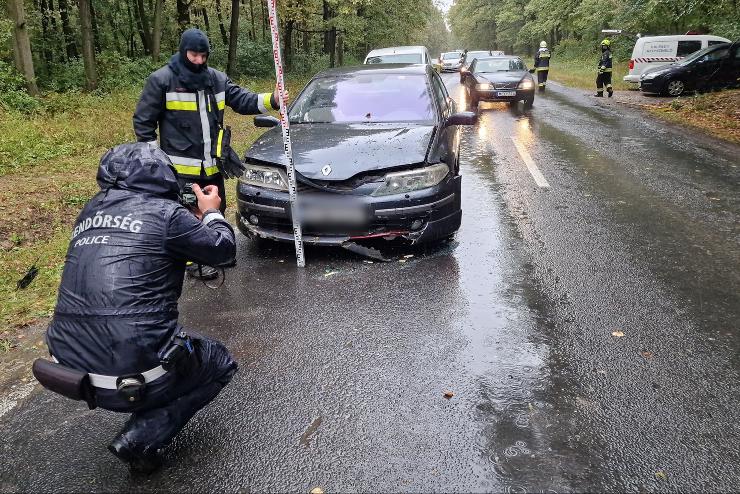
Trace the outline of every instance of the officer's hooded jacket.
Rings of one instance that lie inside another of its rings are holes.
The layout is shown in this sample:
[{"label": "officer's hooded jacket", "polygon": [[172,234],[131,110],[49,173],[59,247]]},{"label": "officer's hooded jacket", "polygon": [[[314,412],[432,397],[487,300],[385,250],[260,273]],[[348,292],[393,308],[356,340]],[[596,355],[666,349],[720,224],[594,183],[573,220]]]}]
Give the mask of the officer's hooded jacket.
[{"label": "officer's hooded jacket", "polygon": [[146,371],[159,365],[158,352],[177,328],[178,302],[182,287],[186,262],[190,260],[212,266],[232,263],[235,257],[235,240],[232,228],[219,213],[210,213],[201,221],[178,202],[178,182],[167,156],[160,150],[142,142],[117,146],[103,156],[97,176],[100,191],[84,207],[75,224],[67,253],[54,316],[47,333],[47,342],[53,356],[66,366],[93,373],[118,376]]},{"label": "officer's hooded jacket", "polygon": [[159,128],[159,146],[167,153],[181,176],[192,178],[204,178],[219,173],[213,157],[220,155],[220,130],[223,126],[224,110],[227,105],[239,114],[260,114],[279,107],[271,93],[257,94],[242,88],[235,84],[222,72],[203,65],[196,65],[187,60],[187,50],[207,53],[211,50],[206,35],[198,29],[190,29],[183,33],[179,52],[173,55],[167,65],[151,74],[147,80],[137,105],[133,118],[134,130],[138,141],[156,143]]},{"label": "officer's hooded jacket", "polygon": [[603,50],[600,58],[598,64],[599,73],[612,73],[612,54],[610,49],[608,48]]}]

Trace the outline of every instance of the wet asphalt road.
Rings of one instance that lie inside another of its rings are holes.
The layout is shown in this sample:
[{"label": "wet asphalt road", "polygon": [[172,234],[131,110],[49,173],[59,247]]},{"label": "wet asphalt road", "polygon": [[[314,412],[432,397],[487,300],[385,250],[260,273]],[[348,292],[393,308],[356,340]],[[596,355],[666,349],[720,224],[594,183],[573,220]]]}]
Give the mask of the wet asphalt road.
[{"label": "wet asphalt road", "polygon": [[[663,126],[605,100],[601,106],[583,94],[552,84],[527,115],[499,104],[484,107],[478,126],[463,130],[463,225],[453,242],[434,248],[386,252],[407,262],[368,263],[348,252],[307,249],[308,268],[298,272],[289,247],[258,248],[240,236],[239,266],[227,273],[226,286],[214,292],[190,280],[181,304],[184,323],[224,340],[240,362],[241,370],[219,399],[194,418],[168,451],[166,469],[148,479],[134,478],[104,449],[126,417],[95,411],[40,391],[0,420],[0,491],[300,491],[320,486],[327,491],[496,491],[500,492],[740,490],[740,228],[740,162],[737,151]],[[550,187],[538,187],[518,149],[525,150]],[[453,97],[463,97],[455,75],[444,75]]]}]

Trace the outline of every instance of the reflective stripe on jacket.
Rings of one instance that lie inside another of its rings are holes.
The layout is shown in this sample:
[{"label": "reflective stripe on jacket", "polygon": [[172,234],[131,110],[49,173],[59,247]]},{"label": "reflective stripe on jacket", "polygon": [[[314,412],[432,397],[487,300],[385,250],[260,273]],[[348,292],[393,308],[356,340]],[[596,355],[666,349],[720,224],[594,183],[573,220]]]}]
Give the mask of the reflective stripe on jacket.
[{"label": "reflective stripe on jacket", "polygon": [[611,52],[608,48],[607,50],[603,51],[598,65],[599,73],[612,72],[612,56]]},{"label": "reflective stripe on jacket", "polygon": [[546,48],[540,48],[536,54],[534,61],[534,65],[537,71],[545,71],[549,70],[550,57],[551,57],[550,51]]},{"label": "reflective stripe on jacket", "polygon": [[228,106],[238,113],[247,115],[265,113],[278,107],[271,93],[256,94],[233,83],[223,72],[209,68],[210,86],[203,90],[194,91],[187,89],[178,76],[168,65],[149,75],[139,100],[133,118],[134,130],[138,140],[144,142],[156,141],[158,129],[161,149],[169,156],[179,174],[192,177],[206,177],[219,173],[214,160],[220,153],[217,147],[219,132],[223,124],[224,108]]}]

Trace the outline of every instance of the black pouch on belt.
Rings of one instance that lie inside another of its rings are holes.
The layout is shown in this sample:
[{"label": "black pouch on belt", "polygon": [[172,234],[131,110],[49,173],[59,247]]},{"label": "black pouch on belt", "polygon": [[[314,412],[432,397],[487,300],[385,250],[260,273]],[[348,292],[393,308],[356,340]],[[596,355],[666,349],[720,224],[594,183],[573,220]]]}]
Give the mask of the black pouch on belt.
[{"label": "black pouch on belt", "polygon": [[42,386],[49,390],[74,400],[79,401],[85,401],[90,409],[96,408],[95,395],[95,388],[91,385],[89,375],[84,372],[64,366],[60,364],[43,359],[36,359],[33,364],[32,369],[33,374]]},{"label": "black pouch on belt", "polygon": [[225,126],[219,130],[216,152],[216,163],[219,170],[226,178],[240,178],[244,172],[245,167],[239,158],[237,154],[232,148],[230,144],[231,138],[231,130],[229,126]]}]

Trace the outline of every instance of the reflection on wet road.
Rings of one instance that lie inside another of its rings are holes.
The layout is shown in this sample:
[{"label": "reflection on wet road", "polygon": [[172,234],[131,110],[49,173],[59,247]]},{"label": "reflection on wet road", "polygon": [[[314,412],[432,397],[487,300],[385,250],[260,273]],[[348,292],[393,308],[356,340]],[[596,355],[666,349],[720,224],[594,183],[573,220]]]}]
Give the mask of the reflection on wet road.
[{"label": "reflection on wet road", "polygon": [[[737,221],[740,205],[737,161],[731,153],[708,142],[686,138],[618,107],[598,106],[580,94],[552,85],[530,113],[494,104],[483,107],[479,124],[462,132],[463,224],[454,241],[433,248],[388,250],[399,262],[371,263],[341,250],[307,249],[308,268],[296,271],[291,246],[258,247],[240,236],[240,265],[227,273],[226,286],[215,292],[189,280],[181,307],[185,325],[222,338],[240,362],[241,371],[220,398],[192,421],[167,454],[167,469],[146,480],[134,479],[103,449],[125,417],[89,410],[41,392],[0,423],[2,458],[13,457],[22,468],[0,467],[2,490],[171,490],[308,491],[315,485],[331,491],[444,491],[555,492],[570,490],[731,490],[740,484],[739,376],[740,264]],[[444,75],[452,96],[460,101],[464,96],[455,75]]]}]

